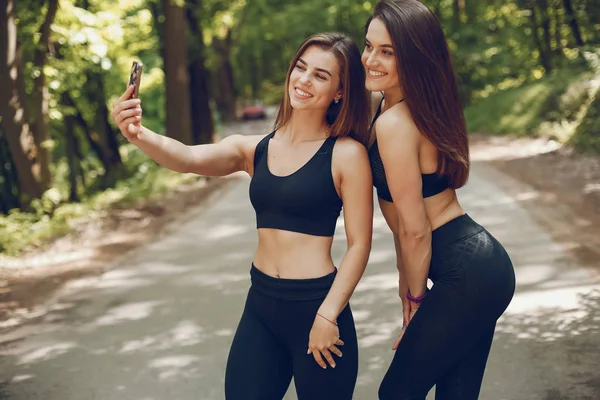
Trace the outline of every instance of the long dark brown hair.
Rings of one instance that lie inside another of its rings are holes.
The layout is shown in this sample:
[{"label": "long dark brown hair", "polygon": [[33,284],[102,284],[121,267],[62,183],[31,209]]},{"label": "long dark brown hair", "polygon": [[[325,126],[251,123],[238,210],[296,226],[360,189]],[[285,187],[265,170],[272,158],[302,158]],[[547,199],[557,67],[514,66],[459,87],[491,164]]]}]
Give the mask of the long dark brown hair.
[{"label": "long dark brown hair", "polygon": [[394,49],[398,71],[399,81],[405,102],[418,129],[425,137],[435,145],[438,151],[438,163],[437,172],[448,177],[450,186],[455,189],[464,186],[468,178],[470,162],[466,127],[456,79],[447,42],[439,21],[429,9],[417,0],[382,0],[376,6],[365,27],[365,35],[372,20],[377,19],[383,22],[391,38]]},{"label": "long dark brown hair", "polygon": [[348,37],[340,33],[321,33],[309,37],[300,45],[290,65],[285,82],[285,89],[276,120],[274,129],[278,130],[290,120],[293,111],[288,92],[290,76],[298,60],[309,47],[316,46],[332,53],[336,58],[339,64],[340,76],[340,88],[342,92],[342,97],[339,103],[332,102],[328,109],[326,117],[327,122],[330,126],[329,136],[350,136],[366,146],[368,138],[368,127],[370,115],[368,103],[368,95],[364,84],[366,76],[361,61],[361,54],[356,44]]}]

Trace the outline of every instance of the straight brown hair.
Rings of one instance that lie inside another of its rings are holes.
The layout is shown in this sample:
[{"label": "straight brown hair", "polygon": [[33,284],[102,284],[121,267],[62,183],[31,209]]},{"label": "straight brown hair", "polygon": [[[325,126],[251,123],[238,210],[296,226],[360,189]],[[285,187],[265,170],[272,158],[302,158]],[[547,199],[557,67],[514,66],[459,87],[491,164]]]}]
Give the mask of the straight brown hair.
[{"label": "straight brown hair", "polygon": [[291,63],[286,77],[284,93],[275,123],[274,130],[278,130],[291,120],[293,110],[287,89],[289,85],[290,76],[298,60],[309,47],[316,46],[332,53],[336,58],[339,64],[340,76],[340,87],[342,91],[342,97],[338,104],[332,101],[326,115],[327,122],[330,126],[329,136],[335,137],[342,136],[350,136],[366,146],[368,139],[368,129],[370,114],[368,103],[368,94],[365,88],[366,75],[362,65],[360,52],[356,44],[346,35],[339,33],[321,33],[309,37],[299,46]]},{"label": "straight brown hair", "polygon": [[439,20],[426,6],[416,0],[382,0],[376,5],[373,13],[366,23],[365,35],[372,20],[377,19],[383,22],[391,38],[396,60],[401,90],[414,122],[421,133],[436,146],[438,153],[438,162],[437,173],[448,177],[450,186],[456,189],[466,185],[470,166],[468,140],[463,111],[447,42]]}]

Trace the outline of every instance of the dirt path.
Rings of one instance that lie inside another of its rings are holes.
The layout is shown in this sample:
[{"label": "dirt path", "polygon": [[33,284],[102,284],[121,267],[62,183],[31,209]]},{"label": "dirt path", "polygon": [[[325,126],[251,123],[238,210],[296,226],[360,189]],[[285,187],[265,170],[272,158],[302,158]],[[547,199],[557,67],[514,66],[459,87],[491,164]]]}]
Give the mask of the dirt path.
[{"label": "dirt path", "polygon": [[[91,225],[73,234],[58,240],[42,252],[28,254],[18,259],[0,259],[0,327],[9,327],[38,316],[35,305],[46,300],[67,281],[83,276],[100,274],[114,266],[113,262],[126,253],[155,240],[179,227],[213,198],[218,197],[219,190],[225,187],[231,179],[202,179],[182,186],[166,197],[129,209],[109,210],[99,224]],[[572,244],[571,251],[582,263],[591,264],[600,261],[600,244],[600,158],[580,155],[558,147],[555,143],[544,139],[528,139],[492,138],[475,134],[471,139],[472,160],[490,165],[535,188],[535,192],[518,195],[528,197],[525,203],[536,220],[544,225],[557,241]],[[261,121],[229,125],[224,134],[266,132],[269,123]],[[545,212],[550,206],[563,216],[559,218]],[[544,209],[535,206],[543,203]]]},{"label": "dirt path", "polygon": [[[69,281],[42,317],[0,334],[0,398],[8,400],[102,400],[223,399],[223,381],[228,352],[244,303],[249,284],[249,268],[256,246],[255,218],[248,197],[248,178],[237,177],[217,197],[169,233],[119,259],[119,264],[100,276]],[[497,170],[488,163],[475,160],[469,184],[458,192],[464,208],[504,244],[515,266],[518,285],[513,302],[498,323],[480,400],[578,400],[600,398],[600,385],[597,372],[600,367],[600,278],[593,275],[599,266],[581,264],[573,254],[577,242],[560,243],[547,233],[553,221],[568,229],[569,216],[553,212],[554,208],[534,201],[537,190]],[[374,400],[379,384],[393,355],[391,348],[401,325],[401,308],[397,293],[397,275],[393,239],[377,206],[374,216],[373,244],[369,264],[351,300],[360,346],[359,376],[354,400]],[[339,219],[332,251],[334,262],[339,263],[346,250],[343,219]],[[541,225],[532,215],[534,211],[555,217]],[[294,389],[290,389],[285,400],[296,399]]]},{"label": "dirt path", "polygon": [[[90,275],[98,275],[114,267],[114,261],[142,245],[150,243],[175,230],[192,216],[198,213],[230,183],[231,178],[214,178],[200,177],[197,181],[181,185],[168,195],[148,201],[142,202],[134,207],[125,209],[118,208],[106,210],[105,215],[99,220],[80,223],[72,233],[49,243],[42,249],[32,251],[17,258],[0,257],[0,328],[14,326],[24,321],[41,316],[35,306],[47,300],[68,281]],[[232,123],[225,126],[221,134],[222,137],[234,134],[255,134],[266,133],[271,122],[267,120]]]}]

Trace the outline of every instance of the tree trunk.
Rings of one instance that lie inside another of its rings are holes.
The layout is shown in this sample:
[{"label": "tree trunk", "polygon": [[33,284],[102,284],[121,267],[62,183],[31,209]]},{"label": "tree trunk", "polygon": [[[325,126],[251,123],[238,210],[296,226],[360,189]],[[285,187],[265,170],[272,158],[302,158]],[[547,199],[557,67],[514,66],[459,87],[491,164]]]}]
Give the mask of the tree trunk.
[{"label": "tree trunk", "polygon": [[48,94],[45,79],[44,69],[49,51],[50,35],[50,27],[55,18],[58,7],[58,0],[49,0],[47,13],[39,32],[40,38],[34,53],[34,65],[38,73],[34,80],[34,86],[32,94],[32,118],[31,123],[35,144],[38,149],[38,156],[40,168],[40,182],[44,190],[50,186],[51,178],[50,171],[51,153],[51,149],[49,145],[48,124]]},{"label": "tree trunk", "polygon": [[[552,68],[553,61],[552,58],[551,31],[550,33],[550,21],[548,9],[548,0],[538,0],[540,10],[541,20],[541,25],[543,32],[543,39],[545,51],[548,61],[548,65]],[[550,70],[546,68],[548,73]]]},{"label": "tree trunk", "polygon": [[85,137],[90,147],[101,163],[106,172],[111,171],[111,165],[104,149],[98,139],[98,135],[94,132],[93,132],[74,100],[67,91],[62,93],[62,103],[72,108],[76,111],[72,118],[72,122],[78,124],[83,129]]},{"label": "tree trunk", "polygon": [[236,116],[236,106],[235,102],[236,98],[232,67],[231,64],[231,48],[232,44],[231,31],[229,31],[225,39],[215,39],[213,44],[218,56],[219,61],[217,67],[217,79],[218,91],[216,91],[216,101],[223,120],[228,121],[234,120]]},{"label": "tree trunk", "polygon": [[117,138],[117,133],[111,126],[109,122],[109,111],[105,103],[107,103],[102,73],[96,71],[90,71],[87,75],[88,77],[87,82],[89,86],[88,90],[90,103],[96,105],[95,121],[93,125],[95,132],[94,138],[95,138],[105,155],[106,162],[109,168],[106,173],[111,173],[122,165],[122,162],[119,151],[119,144]]},{"label": "tree trunk", "polygon": [[452,6],[453,10],[453,22],[455,31],[456,31],[460,28],[461,22],[461,10],[460,3],[458,3],[462,0],[453,0]]},{"label": "tree trunk", "polygon": [[191,61],[189,69],[192,124],[192,139],[194,144],[204,144],[213,142],[214,124],[210,107],[209,72],[205,66],[205,46],[203,40],[203,33],[200,20],[195,12],[199,9],[198,0],[192,0],[186,11],[187,18],[192,38],[192,44],[189,48],[189,57]]},{"label": "tree trunk", "polygon": [[466,0],[465,6],[465,10],[466,18],[468,24],[472,24],[477,22],[478,12],[478,0]]},{"label": "tree trunk", "polygon": [[584,42],[580,31],[578,22],[572,6],[571,0],[563,0],[563,5],[565,9],[566,15],[567,20],[571,30],[576,42],[577,46],[583,46]]},{"label": "tree trunk", "polygon": [[443,23],[441,11],[441,6],[442,0],[436,0],[434,3],[433,7],[432,5],[432,10],[438,19],[439,19],[443,27]]},{"label": "tree trunk", "polygon": [[0,170],[1,174],[0,183],[0,213],[7,214],[12,209],[20,207],[18,185],[18,179],[12,159],[8,148],[8,144],[2,134],[1,127],[0,130]]},{"label": "tree trunk", "polygon": [[32,132],[26,118],[26,113],[23,94],[25,87],[20,87],[22,83],[22,67],[20,57],[21,52],[17,45],[17,27],[14,20],[15,16],[14,0],[5,0],[0,7],[0,88],[0,115],[2,119],[5,136],[19,179],[19,190],[23,200],[22,204],[26,206],[33,198],[41,198],[44,189],[37,177],[40,171],[39,156],[39,150],[35,143]]},{"label": "tree trunk", "polygon": [[561,34],[562,20],[560,14],[559,7],[558,3],[554,3],[556,4],[551,8],[553,13],[554,39],[556,43],[554,51],[557,56],[561,56],[563,47],[562,44],[562,38]]},{"label": "tree trunk", "polygon": [[538,30],[536,10],[535,5],[531,9],[530,19],[532,26],[532,33],[535,45],[540,53],[540,61],[542,66],[547,72],[551,72],[551,65],[544,47],[542,41],[539,36]]},{"label": "tree trunk", "polygon": [[186,25],[184,8],[176,5],[173,1],[163,0],[163,10],[165,18],[164,32],[165,36],[165,56],[164,61],[166,88],[166,135],[186,144],[191,144],[191,114],[190,89],[188,69],[188,63],[185,30]]},{"label": "tree trunk", "polygon": [[70,202],[79,202],[80,200],[78,192],[78,184],[77,179],[78,165],[81,161],[76,158],[77,151],[76,148],[78,145],[74,130],[75,122],[73,116],[66,116],[64,120],[66,137],[66,154],[69,171],[69,188],[70,186],[69,199]]}]

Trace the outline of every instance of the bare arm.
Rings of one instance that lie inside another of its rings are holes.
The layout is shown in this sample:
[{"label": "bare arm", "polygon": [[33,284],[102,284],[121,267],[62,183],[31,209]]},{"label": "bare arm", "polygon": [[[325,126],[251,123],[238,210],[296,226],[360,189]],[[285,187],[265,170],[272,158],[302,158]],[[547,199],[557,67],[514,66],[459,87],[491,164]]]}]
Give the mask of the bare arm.
[{"label": "bare arm", "polygon": [[405,273],[409,290],[413,296],[420,296],[425,293],[431,255],[431,226],[426,213],[424,201],[422,194],[422,181],[419,160],[419,145],[421,138],[420,133],[414,124],[407,111],[398,110],[398,112],[388,113],[379,118],[376,124],[377,136],[381,157],[386,173],[386,177],[397,214],[399,226],[399,239],[402,262],[400,266],[400,273]]},{"label": "bare arm", "polygon": [[217,143],[192,146],[188,146],[173,139],[155,133],[142,126],[141,132],[133,143],[158,163],[165,167],[179,172],[192,173],[208,176],[224,176],[239,171],[244,171],[251,173],[253,155],[255,146],[263,136],[253,136],[231,135]]},{"label": "bare arm", "polygon": [[329,319],[335,320],[347,304],[366,267],[370,253],[372,240],[373,200],[372,175],[366,149],[358,143],[350,139],[338,139],[338,165],[343,165],[340,189],[344,207],[344,221],[348,247],[339,267],[337,275],[331,288],[326,298],[319,309],[319,313]]},{"label": "bare arm", "polygon": [[223,176],[243,170],[252,175],[254,149],[263,136],[251,136],[233,135],[226,138],[217,143],[193,146],[186,145],[176,140],[157,134],[141,125],[142,108],[140,99],[128,99],[134,86],[130,86],[122,96],[114,103],[112,116],[125,138],[139,148],[162,166],[178,172],[195,173],[208,176]]}]

